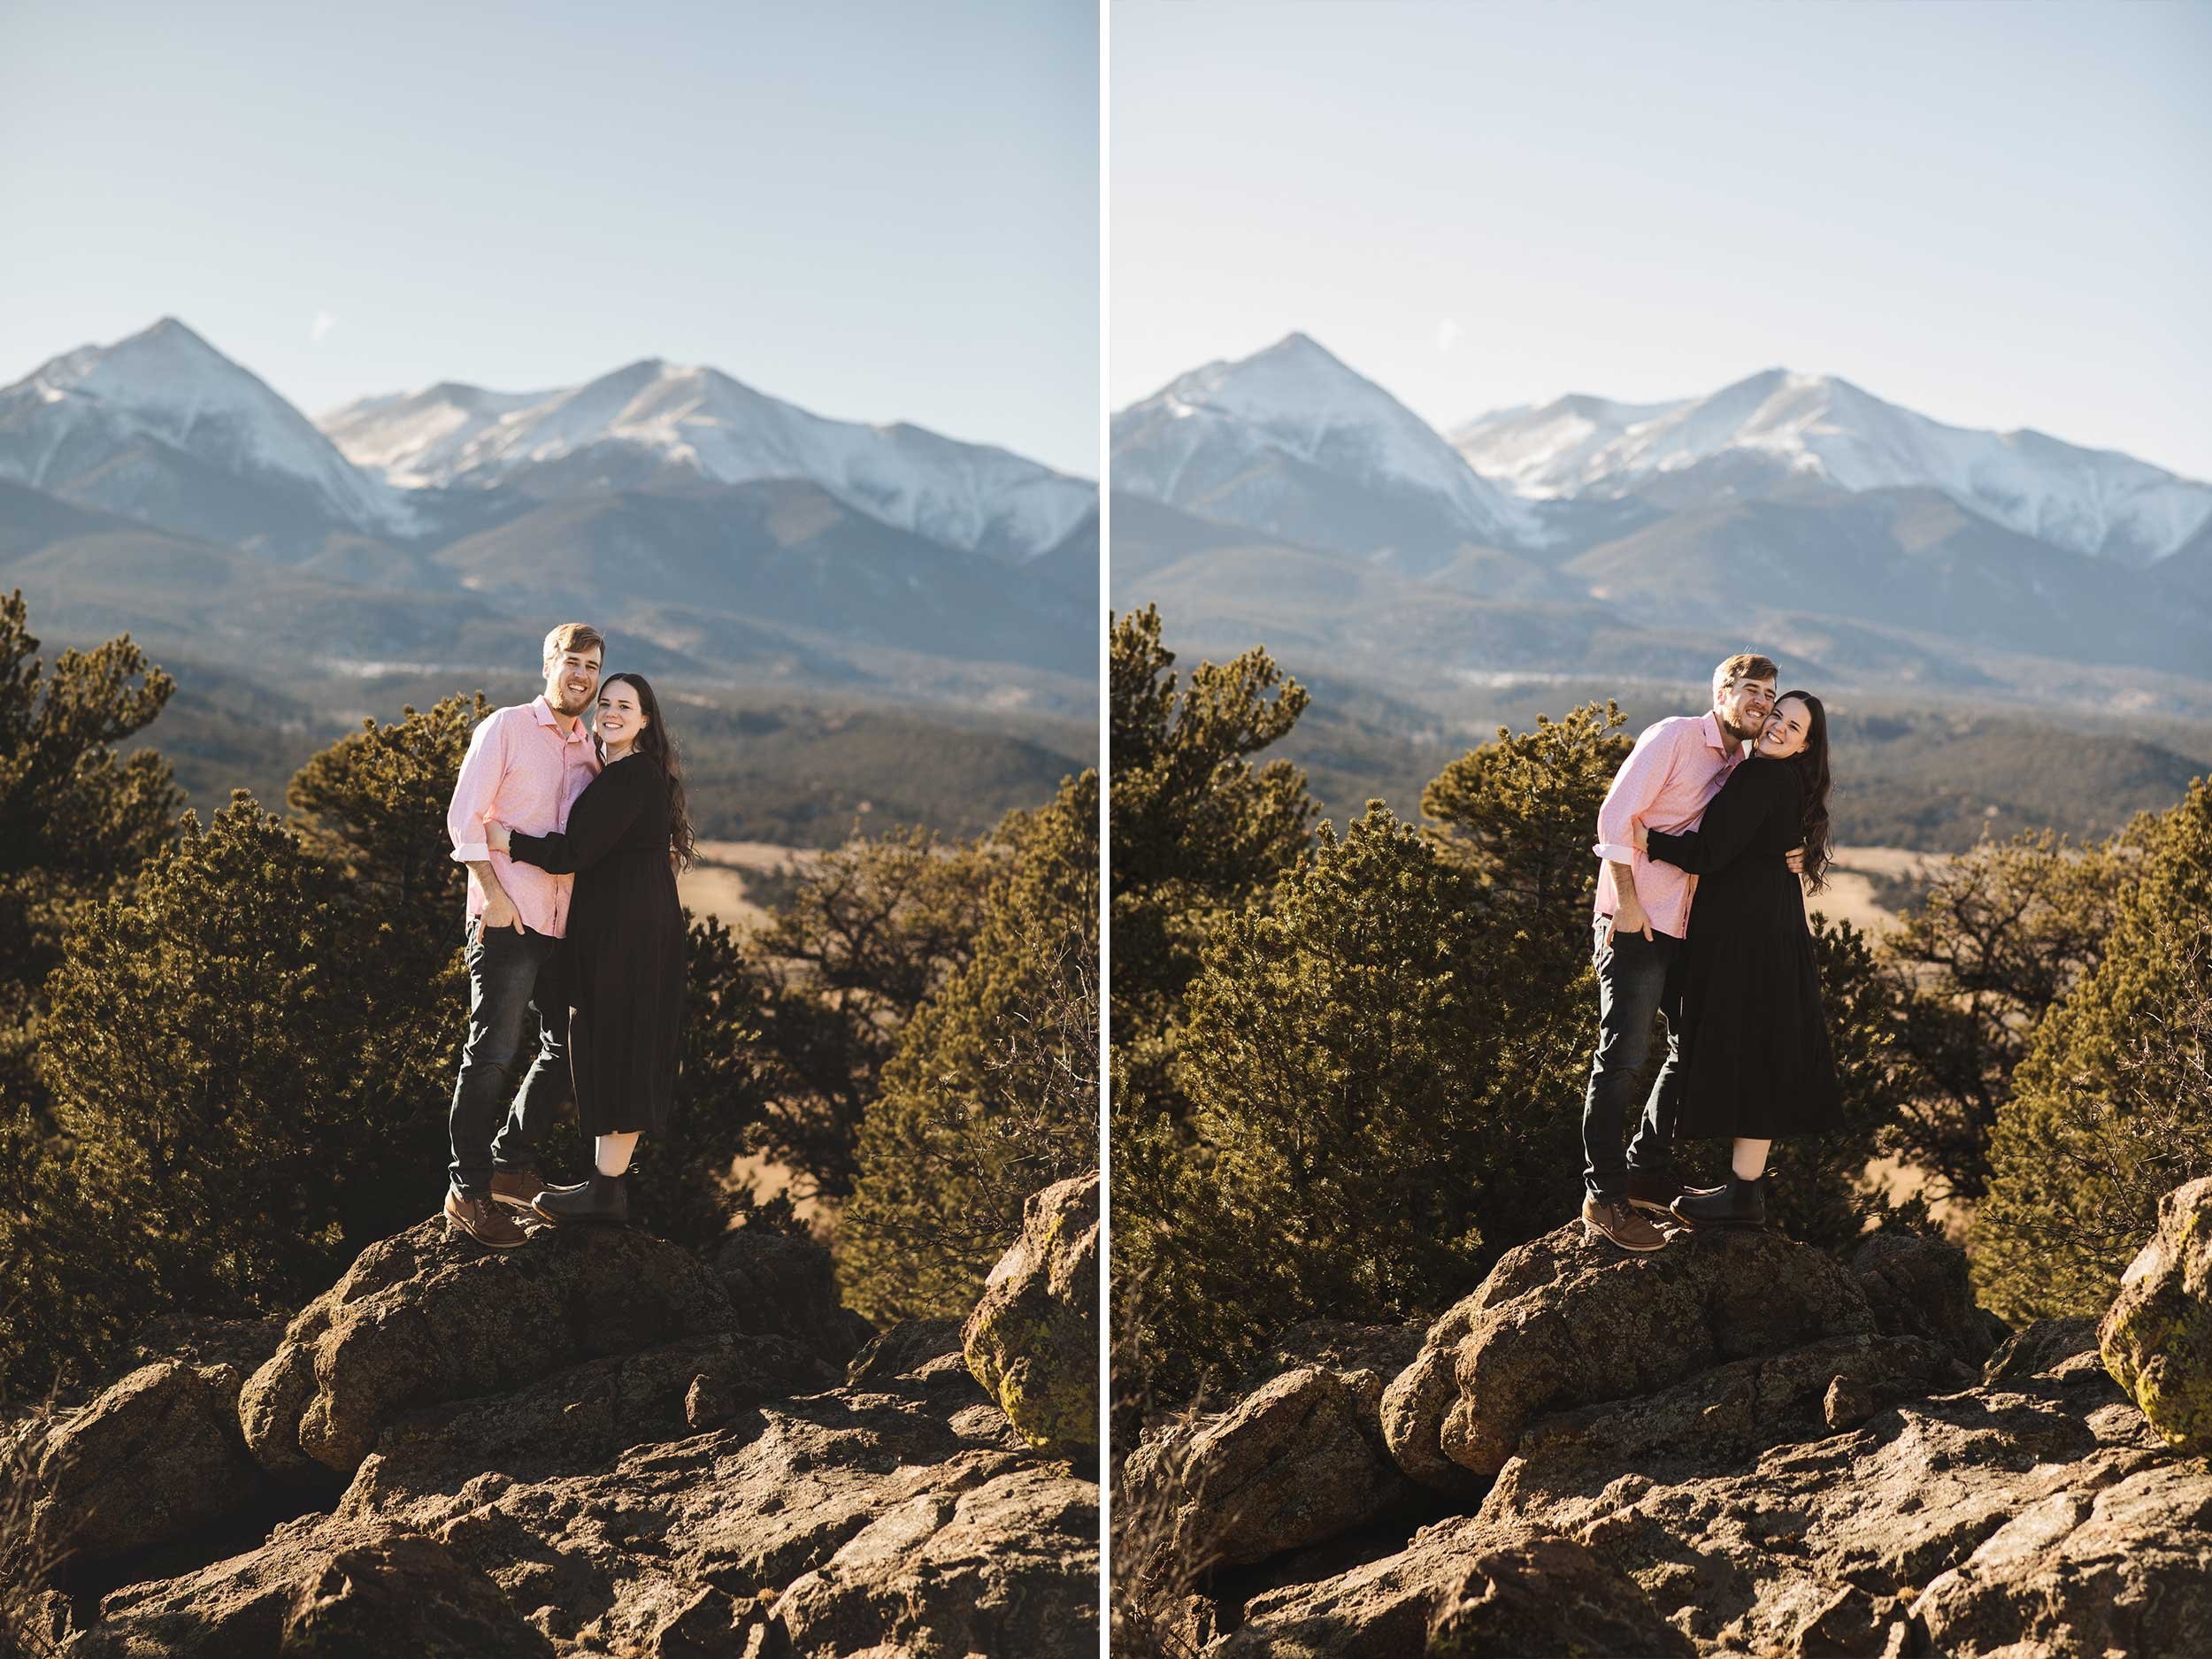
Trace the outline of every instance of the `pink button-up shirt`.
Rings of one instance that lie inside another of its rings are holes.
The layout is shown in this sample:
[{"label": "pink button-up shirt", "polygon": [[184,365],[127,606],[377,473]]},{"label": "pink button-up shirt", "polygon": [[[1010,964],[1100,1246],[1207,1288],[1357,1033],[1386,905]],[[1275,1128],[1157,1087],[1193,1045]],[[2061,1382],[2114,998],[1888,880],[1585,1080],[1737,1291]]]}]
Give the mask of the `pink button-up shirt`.
[{"label": "pink button-up shirt", "polygon": [[[512,861],[487,847],[486,826],[497,820],[523,833],[541,835],[565,829],[570,809],[600,770],[601,763],[580,720],[565,729],[541,695],[530,703],[498,709],[474,728],[447,815],[456,862],[488,861],[526,928],[554,938],[565,935],[573,878]],[[487,896],[473,870],[469,876],[466,915],[472,919],[483,914]]]},{"label": "pink button-up shirt", "polygon": [[[1634,847],[1635,825],[1674,833],[1697,829],[1705,809],[1742,757],[1742,745],[1727,739],[1711,710],[1700,717],[1670,717],[1642,731],[1612,783],[1599,812],[1597,857],[1631,865],[1638,898],[1655,931],[1683,938],[1697,878],[1674,865],[1650,860]],[[1599,916],[1614,915],[1620,902],[1610,863],[1601,865],[1594,909]]]}]

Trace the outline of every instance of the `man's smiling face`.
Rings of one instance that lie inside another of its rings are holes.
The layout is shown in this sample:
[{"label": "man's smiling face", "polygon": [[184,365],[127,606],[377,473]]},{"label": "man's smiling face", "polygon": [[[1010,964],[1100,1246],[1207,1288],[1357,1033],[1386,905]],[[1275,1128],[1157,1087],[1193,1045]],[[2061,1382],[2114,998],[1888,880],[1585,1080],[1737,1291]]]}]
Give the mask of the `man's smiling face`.
[{"label": "man's smiling face", "polygon": [[591,708],[598,683],[603,655],[602,648],[595,646],[580,649],[571,649],[546,661],[545,698],[550,706],[564,716],[580,716]]},{"label": "man's smiling face", "polygon": [[1740,680],[1722,693],[1716,703],[1716,713],[1732,741],[1747,742],[1759,739],[1774,708],[1777,687],[1775,680]]}]

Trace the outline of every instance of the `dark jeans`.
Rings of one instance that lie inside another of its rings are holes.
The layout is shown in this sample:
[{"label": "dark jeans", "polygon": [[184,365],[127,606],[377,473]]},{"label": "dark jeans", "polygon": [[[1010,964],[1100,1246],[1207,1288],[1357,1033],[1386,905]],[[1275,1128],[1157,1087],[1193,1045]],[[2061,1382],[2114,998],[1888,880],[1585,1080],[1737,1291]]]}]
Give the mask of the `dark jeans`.
[{"label": "dark jeans", "polygon": [[[527,930],[483,927],[480,921],[471,921],[466,955],[471,986],[470,1027],[450,1110],[451,1183],[464,1196],[488,1196],[493,1169],[532,1165],[542,1138],[573,1094],[568,1041],[568,999],[557,939]],[[536,1031],[536,1055],[510,1110],[507,1092],[534,1014]]]},{"label": "dark jeans", "polygon": [[[1586,1188],[1599,1203],[1624,1201],[1629,1170],[1666,1176],[1671,1169],[1673,1135],[1680,1103],[1683,1077],[1680,1051],[1682,941],[1655,930],[1648,941],[1639,933],[1617,932],[1609,946],[1604,937],[1608,918],[1598,917],[1594,928],[1594,956],[1600,993],[1600,1038],[1592,1065],[1583,1114]],[[1654,1014],[1663,1015],[1667,1025],[1667,1054],[1624,1155],[1621,1134],[1625,1116],[1637,1110],[1637,1079],[1652,1048]]]}]

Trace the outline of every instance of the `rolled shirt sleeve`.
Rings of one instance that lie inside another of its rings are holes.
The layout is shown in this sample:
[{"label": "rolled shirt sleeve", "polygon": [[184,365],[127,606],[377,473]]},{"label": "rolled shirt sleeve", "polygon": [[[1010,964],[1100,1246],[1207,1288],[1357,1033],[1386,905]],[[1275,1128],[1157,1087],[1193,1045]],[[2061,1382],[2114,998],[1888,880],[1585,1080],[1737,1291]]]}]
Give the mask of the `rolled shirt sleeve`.
[{"label": "rolled shirt sleeve", "polygon": [[1592,849],[1599,859],[1632,865],[1638,857],[1634,844],[1634,827],[1666,784],[1672,767],[1677,733],[1657,724],[1641,733],[1609,789],[1598,814],[1598,840]]},{"label": "rolled shirt sleeve", "polygon": [[472,733],[457,782],[446,820],[453,848],[452,859],[457,863],[488,862],[491,856],[486,839],[486,825],[504,770],[503,723],[496,713],[482,721]]}]

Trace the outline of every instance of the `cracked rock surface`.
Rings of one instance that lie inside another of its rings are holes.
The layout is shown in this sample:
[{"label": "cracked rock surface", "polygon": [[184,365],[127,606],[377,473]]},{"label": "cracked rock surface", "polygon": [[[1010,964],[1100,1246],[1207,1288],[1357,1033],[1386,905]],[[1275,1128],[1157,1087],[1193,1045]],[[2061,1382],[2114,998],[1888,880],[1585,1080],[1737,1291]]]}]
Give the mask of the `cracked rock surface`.
[{"label": "cracked rock surface", "polygon": [[[246,1387],[178,1364],[134,1386],[227,1405],[233,1454],[253,1479],[347,1477],[334,1509],[282,1522],[254,1548],[116,1588],[75,1611],[64,1650],[70,1659],[449,1655],[741,1659],[1056,1659],[1097,1650],[1097,1487],[1087,1471],[1033,1450],[970,1374],[955,1321],[915,1322],[873,1336],[835,1305],[826,1267],[803,1240],[726,1247],[712,1264],[644,1234],[537,1235],[511,1256],[487,1256],[425,1225],[368,1249],[345,1278],[293,1321],[284,1343]],[[202,1433],[179,1446],[194,1455],[222,1437]]]},{"label": "cracked rock surface", "polygon": [[[1284,1552],[1215,1573],[1210,1601],[1189,1619],[1208,1659],[1381,1659],[1396,1655],[1599,1654],[2062,1659],[2082,1654],[2160,1659],[2212,1657],[2212,1463],[2171,1447],[2108,1372],[2093,1320],[2044,1321],[1989,1347],[1999,1328],[1966,1294],[1959,1253],[1929,1240],[1878,1237],[1845,1263],[1770,1234],[1694,1241],[1721,1248],[1630,1260],[1562,1231],[1507,1255],[1484,1286],[1439,1321],[1383,1397],[1383,1424],[1401,1465],[1464,1510],[1415,1529],[1346,1526],[1318,1546],[1310,1527],[1279,1534]],[[1293,1371],[1207,1422],[1214,1432],[1242,1424],[1246,1462],[1228,1488],[1291,1483],[1337,1432],[1265,1438],[1251,1427],[1317,1386]]]}]

